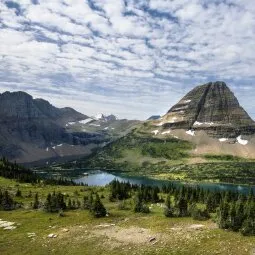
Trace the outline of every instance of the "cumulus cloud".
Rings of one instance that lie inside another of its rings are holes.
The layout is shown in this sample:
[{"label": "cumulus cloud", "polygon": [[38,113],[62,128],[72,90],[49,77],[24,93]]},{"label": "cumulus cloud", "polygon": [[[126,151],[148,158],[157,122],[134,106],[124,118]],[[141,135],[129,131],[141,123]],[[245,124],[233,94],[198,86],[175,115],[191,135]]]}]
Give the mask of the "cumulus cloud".
[{"label": "cumulus cloud", "polygon": [[24,90],[37,97],[43,97],[60,106],[69,105],[87,114],[94,114],[100,111],[117,114],[121,117],[136,118],[145,118],[153,114],[163,114],[182,96],[195,85],[216,80],[224,80],[235,92],[244,106],[253,117],[255,116],[253,100],[245,100],[254,98],[255,94],[253,89],[255,77],[255,5],[249,0],[227,0],[223,1],[213,0],[105,0],[15,0],[11,1],[1,0],[0,5],[0,90]]}]

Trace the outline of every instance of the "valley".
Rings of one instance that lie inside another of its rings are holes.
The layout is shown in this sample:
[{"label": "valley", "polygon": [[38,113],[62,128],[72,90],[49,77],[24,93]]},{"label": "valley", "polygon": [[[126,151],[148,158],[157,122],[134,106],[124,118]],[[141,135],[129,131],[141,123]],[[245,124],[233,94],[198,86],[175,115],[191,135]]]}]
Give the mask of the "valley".
[{"label": "valley", "polygon": [[[89,117],[69,109],[55,108],[47,102],[35,99],[21,93],[21,97],[16,94],[21,102],[29,105],[26,117],[17,115],[18,103],[1,128],[13,137],[16,145],[27,150],[21,152],[23,165],[19,166],[19,158],[4,153],[0,163],[0,252],[4,254],[91,254],[91,249],[97,254],[234,254],[252,254],[255,250],[254,228],[255,142],[254,122],[243,109],[225,83],[216,82],[199,86],[192,90],[163,116],[153,116],[145,121],[118,119],[113,115],[108,116],[101,114],[95,117]],[[13,130],[8,128],[14,115],[17,129]],[[33,126],[35,131],[29,132]],[[216,94],[218,100],[213,100]],[[45,156],[42,152],[50,154]]]}]

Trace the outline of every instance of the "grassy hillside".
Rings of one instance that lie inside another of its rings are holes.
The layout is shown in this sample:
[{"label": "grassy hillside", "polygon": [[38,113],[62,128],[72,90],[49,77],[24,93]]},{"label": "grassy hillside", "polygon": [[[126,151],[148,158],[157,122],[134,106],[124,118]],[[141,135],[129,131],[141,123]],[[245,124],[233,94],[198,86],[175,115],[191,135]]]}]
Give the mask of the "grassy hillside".
[{"label": "grassy hillside", "polygon": [[153,137],[145,131],[146,125],[141,129],[135,130],[126,136],[108,145],[90,157],[79,161],[76,166],[82,167],[117,170],[121,170],[133,175],[144,175],[159,179],[190,181],[221,182],[255,184],[255,161],[253,161],[239,157],[230,155],[217,155],[207,154],[198,156],[191,153],[194,148],[191,142],[171,137]]},{"label": "grassy hillside", "polygon": [[111,169],[116,169],[123,168],[129,171],[145,168],[149,166],[152,167],[155,165],[168,163],[169,164],[184,163],[189,157],[189,152],[192,148],[192,144],[186,141],[184,141],[174,138],[169,137],[164,139],[159,138],[155,138],[145,134],[141,134],[135,131],[134,131],[129,134],[110,144],[105,147],[95,155],[86,160],[86,164],[91,167],[97,167]]},{"label": "grassy hillside", "polygon": [[[33,254],[92,254],[120,255],[129,254],[181,254],[185,255],[194,254],[234,254],[247,255],[253,253],[255,246],[255,237],[243,237],[240,233],[227,231],[218,228],[212,220],[198,221],[189,217],[179,218],[166,218],[163,214],[164,208],[159,204],[151,204],[151,213],[147,214],[134,213],[132,209],[132,200],[126,199],[125,209],[121,208],[118,201],[109,202],[109,188],[66,186],[55,186],[39,184],[20,183],[0,177],[0,189],[9,191],[17,201],[23,204],[22,208],[11,211],[0,211],[0,219],[10,222],[14,222],[15,230],[5,230],[0,227],[0,254],[6,255],[11,254]],[[98,193],[110,216],[100,219],[92,217],[89,211],[79,209],[66,211],[63,218],[57,213],[48,213],[42,210],[34,210],[30,208],[35,194],[38,193],[39,201],[44,202],[49,192],[60,192],[69,198],[82,201],[83,196],[90,194],[91,190]],[[48,234],[54,234],[57,238],[49,238]],[[151,237],[156,239],[150,242]],[[18,189],[20,194],[16,196]]]}]

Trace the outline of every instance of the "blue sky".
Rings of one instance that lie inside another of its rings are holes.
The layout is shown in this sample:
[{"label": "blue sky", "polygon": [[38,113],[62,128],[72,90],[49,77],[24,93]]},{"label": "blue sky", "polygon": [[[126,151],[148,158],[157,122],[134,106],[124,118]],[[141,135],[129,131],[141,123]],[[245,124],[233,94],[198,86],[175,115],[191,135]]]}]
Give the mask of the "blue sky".
[{"label": "blue sky", "polygon": [[144,119],[155,114],[163,114],[187,92],[196,85],[218,80],[225,81],[235,93],[240,102],[253,118],[255,117],[255,4],[250,0],[108,0],[26,0],[8,1],[0,0],[0,92],[23,90],[36,97],[42,97],[59,107],[70,106],[88,115],[94,115],[99,112],[115,114],[119,117]]}]

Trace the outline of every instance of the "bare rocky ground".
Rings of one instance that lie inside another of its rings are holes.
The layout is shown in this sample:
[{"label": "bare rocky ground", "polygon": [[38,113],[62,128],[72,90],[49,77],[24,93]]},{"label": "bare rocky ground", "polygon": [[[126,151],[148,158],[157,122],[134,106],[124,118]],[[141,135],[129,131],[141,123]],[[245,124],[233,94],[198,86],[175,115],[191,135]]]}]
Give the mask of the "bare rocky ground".
[{"label": "bare rocky ground", "polygon": [[[212,234],[213,231],[218,229],[216,224],[212,222],[207,222],[204,224],[189,224],[177,223],[167,227],[162,231],[155,231],[155,229],[140,227],[133,225],[118,223],[119,224],[107,223],[102,223],[92,227],[89,225],[82,225],[59,229],[54,232],[56,240],[53,240],[54,237],[50,237],[51,241],[47,237],[45,245],[50,242],[66,242],[66,240],[72,240],[72,242],[81,244],[89,240],[99,240],[100,245],[104,247],[105,250],[113,252],[117,250],[124,252],[124,254],[161,254],[160,251],[164,254],[221,254],[223,255],[227,254],[231,255],[240,254],[255,254],[255,243],[248,243],[245,249],[241,244],[238,248],[240,241],[236,239],[236,243],[230,243],[224,244],[224,240],[218,242],[213,250],[207,250],[207,246],[206,242],[210,241],[217,242],[216,240],[220,239],[220,235],[216,233]],[[235,248],[241,250],[237,253],[229,248],[234,245]],[[128,222],[133,219],[126,218],[124,221]],[[197,252],[194,252],[194,246],[197,246]],[[192,251],[189,253],[189,247],[192,247]],[[169,252],[165,253],[168,248]]]}]

